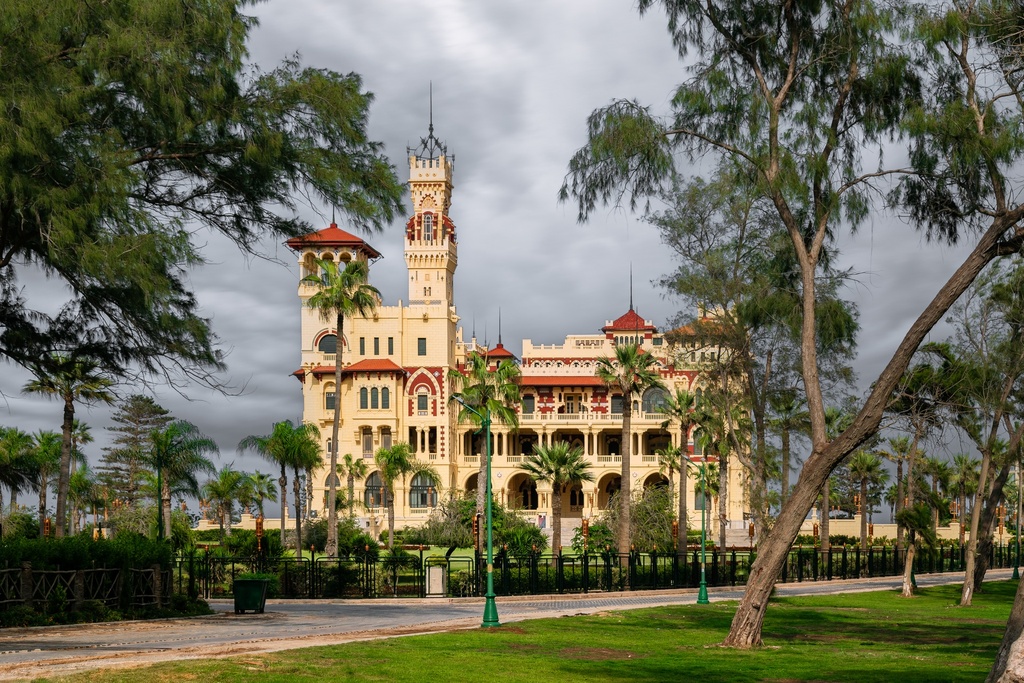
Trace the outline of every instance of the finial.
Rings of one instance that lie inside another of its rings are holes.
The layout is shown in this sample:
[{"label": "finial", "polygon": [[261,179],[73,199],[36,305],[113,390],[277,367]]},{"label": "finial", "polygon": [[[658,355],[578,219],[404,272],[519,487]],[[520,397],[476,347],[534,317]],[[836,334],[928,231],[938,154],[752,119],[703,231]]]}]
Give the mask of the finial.
[{"label": "finial", "polygon": [[421,138],[419,147],[415,148],[407,147],[407,153],[419,157],[417,158],[434,160],[441,156],[448,156],[450,163],[454,158],[449,156],[447,150],[446,145],[435,137],[432,116],[432,81],[430,81],[428,88],[428,136]]},{"label": "finial", "polygon": [[429,113],[429,119],[428,132],[431,137],[433,134],[432,111],[432,81],[428,81],[428,86]]},{"label": "finial", "polygon": [[498,313],[498,343],[499,347],[502,343],[501,330],[501,310],[499,306]]},{"label": "finial", "polygon": [[336,226],[336,218],[335,214],[337,208],[332,205],[332,223],[331,221],[332,226]]},{"label": "finial", "polygon": [[629,305],[629,310],[634,310],[633,297],[633,281],[632,264],[630,261],[629,272],[629,283],[630,287],[629,290],[630,294]]}]

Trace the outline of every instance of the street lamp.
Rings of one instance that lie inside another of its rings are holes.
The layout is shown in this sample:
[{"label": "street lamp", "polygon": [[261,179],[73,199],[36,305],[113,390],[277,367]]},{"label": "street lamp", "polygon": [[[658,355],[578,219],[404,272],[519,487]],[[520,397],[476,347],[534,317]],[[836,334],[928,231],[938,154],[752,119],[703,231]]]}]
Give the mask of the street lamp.
[{"label": "street lamp", "polygon": [[706,473],[707,465],[707,456],[705,452],[702,459],[701,472],[702,506],[701,533],[701,574],[697,600],[696,604],[704,605],[709,604],[705,571],[706,563],[706,539],[707,491]]},{"label": "street lamp", "polygon": [[491,416],[489,407],[485,406],[483,414],[467,404],[462,398],[456,395],[452,397],[466,409],[481,419],[481,429],[485,438],[486,478],[485,490],[486,506],[486,568],[487,584],[485,596],[485,604],[482,627],[496,627],[500,625],[496,606],[493,579],[493,539],[492,508],[491,475],[491,453],[490,434]]}]

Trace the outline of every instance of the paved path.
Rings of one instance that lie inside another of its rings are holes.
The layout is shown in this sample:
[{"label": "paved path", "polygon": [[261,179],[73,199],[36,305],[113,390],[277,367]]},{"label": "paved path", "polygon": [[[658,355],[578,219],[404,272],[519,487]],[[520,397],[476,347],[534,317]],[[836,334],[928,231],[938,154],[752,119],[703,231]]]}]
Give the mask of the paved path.
[{"label": "paved path", "polygon": [[[266,614],[234,615],[231,601],[214,601],[215,615],[200,618],[0,630],[0,681],[57,675],[98,668],[136,666],[162,661],[247,654],[353,641],[480,627],[483,599],[427,599],[417,600],[364,600],[268,601]],[[522,620],[695,602],[696,590],[688,590],[497,598],[499,619],[505,624]],[[899,578],[779,584],[776,593],[787,596],[824,594],[898,588]],[[918,576],[920,587],[961,582],[962,573]],[[739,599],[742,589],[714,588],[709,591],[711,601]],[[989,579],[1009,579],[1012,570],[989,571]]]}]

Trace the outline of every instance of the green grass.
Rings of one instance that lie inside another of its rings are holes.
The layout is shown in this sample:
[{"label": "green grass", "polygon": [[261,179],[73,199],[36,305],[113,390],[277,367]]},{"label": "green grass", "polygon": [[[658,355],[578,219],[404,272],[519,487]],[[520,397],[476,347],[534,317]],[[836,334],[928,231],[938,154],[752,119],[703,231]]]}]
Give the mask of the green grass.
[{"label": "green grass", "polygon": [[204,661],[168,663],[142,669],[97,671],[60,680],[74,681],[302,681],[471,681],[587,683],[621,681],[817,681],[866,683],[896,681],[900,683],[983,680],[994,659],[1014,597],[1015,582],[985,583],[985,592],[977,594],[974,608],[958,608],[959,586],[924,589],[915,599],[903,599],[893,592],[776,599],[768,611],[764,631],[765,647],[748,652],[718,647],[727,632],[736,603],[648,609],[513,623],[497,629],[481,629]]}]

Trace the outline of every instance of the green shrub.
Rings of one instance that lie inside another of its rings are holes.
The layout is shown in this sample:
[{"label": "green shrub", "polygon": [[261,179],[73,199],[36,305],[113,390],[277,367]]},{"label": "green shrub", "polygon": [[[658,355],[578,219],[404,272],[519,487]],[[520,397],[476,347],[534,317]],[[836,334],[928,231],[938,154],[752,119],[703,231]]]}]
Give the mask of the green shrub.
[{"label": "green shrub", "polygon": [[280,578],[276,573],[270,573],[252,572],[239,574],[235,577],[235,581],[240,580],[264,580],[268,582],[267,591],[267,597],[278,597],[281,595]]}]

